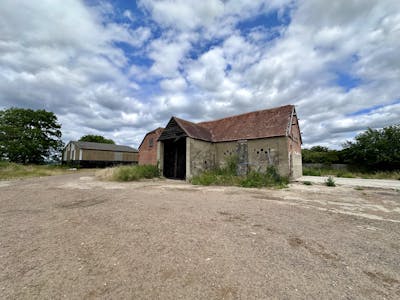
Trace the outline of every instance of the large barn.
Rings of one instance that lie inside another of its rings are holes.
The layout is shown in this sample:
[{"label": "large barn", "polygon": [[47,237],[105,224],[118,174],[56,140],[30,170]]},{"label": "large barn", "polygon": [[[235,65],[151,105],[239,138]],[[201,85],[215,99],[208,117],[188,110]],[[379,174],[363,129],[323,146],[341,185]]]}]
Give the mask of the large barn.
[{"label": "large barn", "polygon": [[302,176],[301,146],[302,140],[296,111],[294,105],[287,105],[281,107],[242,114],[208,122],[194,123],[174,117],[172,117],[158,139],[157,160],[163,175],[168,178],[188,179],[208,169],[224,165],[228,156],[237,155],[239,160],[239,172],[244,174],[251,170],[264,171],[269,166],[274,166],[280,175],[289,177],[293,179]]},{"label": "large barn", "polygon": [[123,164],[138,164],[138,150],[128,146],[110,144],[76,141],[70,141],[63,150],[62,163],[84,167],[102,167]]}]

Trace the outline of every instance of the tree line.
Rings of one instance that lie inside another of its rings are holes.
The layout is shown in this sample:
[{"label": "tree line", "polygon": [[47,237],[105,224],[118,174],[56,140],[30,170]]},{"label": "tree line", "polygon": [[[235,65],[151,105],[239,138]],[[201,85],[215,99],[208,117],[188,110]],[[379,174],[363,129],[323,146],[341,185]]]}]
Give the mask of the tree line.
[{"label": "tree line", "polygon": [[326,147],[320,146],[315,146],[308,149],[302,149],[302,155],[303,163],[319,163],[327,165],[338,163],[349,164],[360,169],[373,171],[378,170],[400,170],[400,124],[386,127],[379,129],[373,129],[369,128],[365,131],[356,136],[354,141],[348,141],[342,145],[342,150],[331,150]]}]

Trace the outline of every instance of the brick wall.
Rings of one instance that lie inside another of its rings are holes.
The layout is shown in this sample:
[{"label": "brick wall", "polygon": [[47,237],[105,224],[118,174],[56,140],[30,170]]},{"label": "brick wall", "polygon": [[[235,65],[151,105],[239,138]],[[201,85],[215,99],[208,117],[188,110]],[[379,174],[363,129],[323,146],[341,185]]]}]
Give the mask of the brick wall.
[{"label": "brick wall", "polygon": [[152,165],[157,165],[157,140],[159,137],[163,129],[159,128],[155,130],[150,132],[146,135],[139,148],[139,165],[151,164]]}]

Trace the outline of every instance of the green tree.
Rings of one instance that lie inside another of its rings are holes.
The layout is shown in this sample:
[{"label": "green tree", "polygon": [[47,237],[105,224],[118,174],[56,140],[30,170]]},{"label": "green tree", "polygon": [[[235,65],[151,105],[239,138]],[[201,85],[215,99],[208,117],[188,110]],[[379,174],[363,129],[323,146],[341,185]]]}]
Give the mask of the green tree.
[{"label": "green tree", "polygon": [[14,108],[4,110],[0,110],[0,159],[7,159],[10,161],[20,163],[41,163],[48,159],[53,159],[58,156],[63,146],[61,139],[61,126],[58,122],[55,114],[44,110],[38,110]]},{"label": "green tree", "polygon": [[329,151],[328,147],[322,146],[321,146],[317,145],[319,146],[314,146],[310,148],[311,151],[316,152],[327,152]]},{"label": "green tree", "polygon": [[308,149],[303,149],[302,152],[302,158],[304,163],[320,163],[329,165],[330,164],[335,163],[339,163],[341,162],[339,156],[339,151],[335,150],[330,150],[326,147],[322,146],[315,146]]},{"label": "green tree", "polygon": [[79,141],[90,142],[102,143],[109,144],[115,144],[115,142],[114,141],[110,139],[106,139],[105,137],[98,135],[85,135],[80,138]]},{"label": "green tree", "polygon": [[378,170],[389,170],[400,169],[400,123],[399,125],[395,125],[376,130],[370,128],[361,134],[357,135],[354,142],[348,141],[343,145],[346,158],[349,163],[355,164],[369,169]]}]

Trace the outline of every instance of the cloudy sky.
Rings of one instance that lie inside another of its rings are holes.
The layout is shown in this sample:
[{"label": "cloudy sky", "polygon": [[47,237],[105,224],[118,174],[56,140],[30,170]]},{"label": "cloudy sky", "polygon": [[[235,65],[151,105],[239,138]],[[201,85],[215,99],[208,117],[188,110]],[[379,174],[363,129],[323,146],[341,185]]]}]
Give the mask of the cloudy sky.
[{"label": "cloudy sky", "polygon": [[319,144],[335,148],[368,127],[377,128],[400,123],[400,0],[338,0],[334,1],[316,0],[259,0],[191,0],[91,1],[65,0],[1,0],[0,5],[0,109],[18,107],[49,110],[55,113],[62,124],[64,141],[76,139],[85,134],[100,134],[119,143],[137,147],[147,131],[166,124],[172,115],[193,121],[204,121],[231,115],[288,104],[295,104],[299,117],[305,147]]}]

